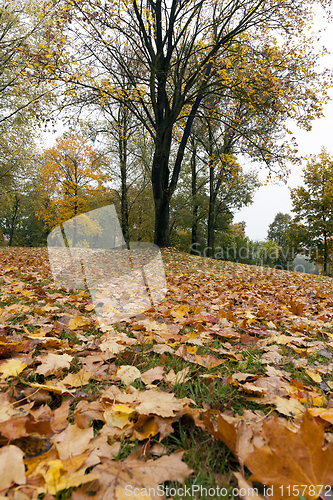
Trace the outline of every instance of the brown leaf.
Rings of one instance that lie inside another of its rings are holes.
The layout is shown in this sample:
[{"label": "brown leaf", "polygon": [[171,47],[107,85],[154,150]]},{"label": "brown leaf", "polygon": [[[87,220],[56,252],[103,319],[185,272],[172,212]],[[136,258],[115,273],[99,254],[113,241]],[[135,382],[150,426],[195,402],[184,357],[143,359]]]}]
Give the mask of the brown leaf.
[{"label": "brown leaf", "polygon": [[192,363],[197,364],[209,368],[215,367],[221,365],[226,361],[217,358],[213,355],[209,355],[201,356],[194,353],[188,352],[191,350],[184,343],[174,354],[177,356],[182,358]]},{"label": "brown leaf", "polygon": [[46,376],[59,373],[59,371],[70,368],[70,363],[74,357],[67,354],[59,354],[49,353],[45,356],[41,355],[36,358],[35,357],[36,361],[40,361],[41,365],[37,367],[36,372],[37,374],[41,374]]},{"label": "brown leaf", "polygon": [[57,449],[60,459],[64,460],[73,456],[78,455],[84,452],[88,447],[89,442],[93,438],[94,434],[93,428],[91,427],[87,429],[81,429],[75,424],[73,425],[69,424],[67,428],[62,432],[51,438],[51,442],[53,442]]},{"label": "brown leaf", "polygon": [[141,379],[146,385],[151,383],[156,380],[162,380],[164,376],[164,368],[160,366],[157,366],[141,374]]},{"label": "brown leaf", "polygon": [[55,409],[53,413],[53,417],[51,421],[51,426],[54,432],[58,432],[62,430],[67,427],[68,423],[68,417],[69,411],[70,401],[64,401],[59,408]]},{"label": "brown leaf", "polygon": [[98,493],[99,500],[111,500],[109,499],[122,500],[126,498],[131,494],[134,495],[134,489],[138,487],[141,497],[154,500],[161,498],[161,494],[158,494],[157,486],[165,481],[176,481],[183,482],[193,471],[182,460],[183,452],[176,452],[171,455],[161,457],[156,460],[149,460],[145,461],[137,459],[135,454],[128,457],[123,462],[119,462],[107,460],[94,468],[95,472],[100,474],[99,480],[101,487]]},{"label": "brown leaf", "polygon": [[12,483],[19,484],[21,485],[26,483],[26,479],[25,470],[23,459],[24,454],[21,449],[16,446],[12,445],[1,447],[0,452],[0,490],[2,491],[10,487]]},{"label": "brown leaf", "polygon": [[240,472],[233,472],[233,473],[236,478],[238,482],[239,490],[246,493],[241,497],[245,500],[265,500],[265,497],[257,493],[253,486],[251,482],[246,480]]},{"label": "brown leaf", "polygon": [[[283,420],[275,416],[263,422],[263,435],[267,445],[260,447],[255,447],[255,451],[247,457],[245,464],[253,474],[251,481],[259,481],[268,486],[273,486],[273,499],[289,498],[287,487],[295,485],[305,485],[309,487],[301,494],[309,500],[319,496],[320,490],[320,485],[333,485],[333,444],[331,443],[324,448],[324,428],[316,423],[309,414],[305,414],[300,428],[296,433],[287,428]],[[308,488],[312,485],[312,489]]]}]

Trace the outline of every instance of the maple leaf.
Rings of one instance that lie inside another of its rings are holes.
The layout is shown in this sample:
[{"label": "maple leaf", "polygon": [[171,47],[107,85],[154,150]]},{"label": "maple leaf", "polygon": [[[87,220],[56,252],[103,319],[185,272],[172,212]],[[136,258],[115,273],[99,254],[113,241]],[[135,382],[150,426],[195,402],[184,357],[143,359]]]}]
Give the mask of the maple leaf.
[{"label": "maple leaf", "polygon": [[165,381],[170,383],[172,385],[179,383],[179,384],[183,384],[190,380],[190,377],[187,377],[188,373],[189,373],[190,369],[189,367],[185,367],[185,368],[175,373],[173,369],[171,369],[169,373],[165,376]]},{"label": "maple leaf", "polygon": [[[181,345],[175,353],[175,355],[180,357],[192,363],[201,365],[202,366],[210,368],[223,364],[226,361],[217,358],[213,355],[207,355],[201,356],[196,354],[196,348],[192,348],[185,345]],[[190,351],[193,349],[193,353]]]},{"label": "maple leaf", "polygon": [[105,352],[106,350],[110,351],[110,353],[115,354],[116,354],[126,349],[126,346],[121,345],[118,343],[112,338],[108,338],[102,342],[99,347],[100,347],[101,351]]},{"label": "maple leaf", "polygon": [[151,384],[153,381],[158,380],[162,380],[164,377],[164,368],[160,366],[157,366],[141,374],[141,380],[146,384]]},{"label": "maple leaf", "polygon": [[123,365],[118,368],[118,369],[116,373],[116,378],[122,381],[125,385],[129,385],[136,380],[141,378],[141,373],[136,367],[128,365]]},{"label": "maple leaf", "polygon": [[333,424],[333,408],[325,409],[327,408],[308,408],[308,412],[309,412],[311,416],[315,417],[319,416],[322,419],[332,424]]},{"label": "maple leaf", "polygon": [[104,461],[102,465],[98,465],[94,469],[100,476],[99,481],[101,485],[98,494],[100,500],[111,500],[109,499],[121,500],[125,499],[137,487],[141,497],[153,500],[161,497],[161,493],[157,490],[158,486],[165,481],[176,481],[183,482],[193,471],[182,460],[184,452],[180,451],[167,456],[163,456],[155,460],[138,460],[136,452],[121,462],[109,460]]},{"label": "maple leaf", "polygon": [[275,416],[266,420],[263,424],[263,434],[266,444],[260,448],[255,446],[255,450],[246,457],[245,464],[253,474],[250,480],[257,481],[270,486],[274,486],[273,493],[273,499],[289,498],[287,487],[295,485],[308,485],[302,495],[309,500],[319,496],[321,489],[320,485],[333,485],[333,444],[331,443],[323,448],[324,442],[324,428],[317,424],[307,412],[303,417],[303,421],[299,430],[294,432],[287,427],[284,421]]},{"label": "maple leaf", "polygon": [[75,318],[71,318],[68,324],[68,328],[71,330],[75,330],[78,329],[78,328],[89,324],[90,322],[88,319],[82,316],[76,316]]},{"label": "maple leaf", "polygon": [[175,416],[175,414],[183,409],[184,404],[190,402],[194,402],[188,398],[177,399],[174,394],[170,393],[161,392],[154,390],[150,390],[140,393],[139,396],[140,404],[136,408],[137,412],[144,415],[155,414],[164,417],[170,417]]},{"label": "maple leaf", "polygon": [[62,382],[65,386],[67,385],[73,387],[80,387],[85,385],[88,384],[90,379],[92,375],[92,372],[87,371],[83,369],[80,370],[80,371],[75,374],[68,374],[62,381]]},{"label": "maple leaf", "polygon": [[4,379],[10,376],[16,376],[22,372],[27,366],[27,363],[21,361],[17,359],[10,359],[4,364],[0,366],[0,371],[2,374],[0,379]]},{"label": "maple leaf", "polygon": [[44,477],[45,485],[39,489],[40,493],[47,493],[54,495],[63,490],[66,489],[79,486],[83,484],[91,482],[99,478],[99,474],[93,471],[87,474],[85,472],[85,468],[78,470],[68,470],[65,464],[60,459],[48,460],[46,464],[40,464],[37,468],[36,472]]},{"label": "maple leaf", "polygon": [[75,424],[69,424],[67,428],[62,432],[51,438],[51,442],[53,442],[57,449],[60,459],[63,460],[82,453],[86,450],[91,439],[93,438],[94,434],[93,428],[91,427],[87,429],[81,429]]},{"label": "maple leaf", "polygon": [[2,491],[8,488],[14,483],[22,485],[26,483],[26,479],[25,470],[23,459],[24,453],[21,449],[16,446],[12,445],[8,445],[0,448],[0,490]]},{"label": "maple leaf", "polygon": [[105,421],[108,426],[114,426],[123,429],[126,425],[130,423],[130,418],[135,412],[135,410],[125,405],[116,404],[112,406],[109,410],[105,411],[103,416],[104,416]]},{"label": "maple leaf", "polygon": [[36,368],[36,373],[46,376],[53,374],[56,374],[63,369],[67,369],[70,368],[70,363],[74,357],[67,354],[57,354],[49,353],[45,356],[38,356],[35,361],[39,361],[42,363]]}]

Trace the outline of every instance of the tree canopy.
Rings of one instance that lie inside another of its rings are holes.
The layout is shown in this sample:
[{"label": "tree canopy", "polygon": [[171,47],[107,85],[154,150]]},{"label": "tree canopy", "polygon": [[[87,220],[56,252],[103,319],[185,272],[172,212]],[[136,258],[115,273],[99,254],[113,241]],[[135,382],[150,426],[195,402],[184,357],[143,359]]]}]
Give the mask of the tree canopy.
[{"label": "tree canopy", "polygon": [[[168,3],[161,0],[127,1],[63,0],[62,27],[66,25],[68,49],[57,65],[50,61],[48,78],[65,82],[68,90],[64,95],[64,105],[89,106],[100,106],[117,101],[123,103],[144,126],[154,141],[154,152],[151,167],[151,173],[155,210],[155,243],[161,246],[169,245],[169,205],[177,184],[186,147],[194,120],[207,95],[216,94],[223,100],[223,118],[227,123],[232,118],[231,103],[236,103],[249,117],[246,132],[254,154],[270,167],[285,165],[287,160],[295,161],[296,152],[293,143],[279,144],[272,136],[273,129],[282,132],[285,120],[294,119],[302,126],[309,128],[314,117],[319,116],[326,97],[325,79],[316,72],[317,55],[312,53],[311,43],[304,28],[312,19],[312,5],[296,0],[263,2],[262,0],[232,1],[227,4],[217,0],[190,1],[174,0]],[[258,112],[265,116],[266,132],[251,138],[251,119]],[[245,131],[240,120],[233,122],[241,141]],[[185,123],[180,133],[177,125],[181,119]]]},{"label": "tree canopy", "polygon": [[307,250],[309,259],[323,265],[323,271],[326,275],[329,271],[329,266],[331,262],[333,249],[333,206],[332,202],[333,196],[333,157],[327,152],[325,148],[322,148],[321,153],[310,158],[303,170],[304,185],[291,190],[292,210],[295,213],[293,230],[294,238],[302,249]]}]

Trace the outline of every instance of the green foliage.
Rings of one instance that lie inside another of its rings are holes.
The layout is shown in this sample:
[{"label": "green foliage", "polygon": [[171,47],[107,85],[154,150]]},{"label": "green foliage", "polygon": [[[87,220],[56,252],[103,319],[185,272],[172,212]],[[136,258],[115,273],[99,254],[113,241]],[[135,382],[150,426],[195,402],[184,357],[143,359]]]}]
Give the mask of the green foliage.
[{"label": "green foliage", "polygon": [[310,260],[323,265],[323,270],[324,274],[330,274],[332,270],[333,234],[333,206],[332,202],[333,192],[333,158],[323,147],[320,154],[309,159],[303,171],[304,185],[291,190],[291,198],[293,206],[292,210],[295,214],[294,222],[291,226],[291,236],[295,242],[298,248],[306,252]]},{"label": "green foliage", "polygon": [[43,222],[36,217],[35,213],[39,206],[38,192],[32,187],[24,189],[26,190],[20,193],[16,191],[8,191],[2,198],[2,204],[0,208],[0,227],[4,235],[8,236],[8,246],[37,247],[42,247],[46,245],[47,232],[45,231]]},{"label": "green foliage", "polygon": [[290,215],[279,212],[275,217],[273,222],[269,226],[267,237],[268,241],[274,242],[280,247],[279,254],[276,264],[281,269],[292,269],[292,262],[295,256],[294,248],[293,243],[291,231],[291,225],[292,219]]}]

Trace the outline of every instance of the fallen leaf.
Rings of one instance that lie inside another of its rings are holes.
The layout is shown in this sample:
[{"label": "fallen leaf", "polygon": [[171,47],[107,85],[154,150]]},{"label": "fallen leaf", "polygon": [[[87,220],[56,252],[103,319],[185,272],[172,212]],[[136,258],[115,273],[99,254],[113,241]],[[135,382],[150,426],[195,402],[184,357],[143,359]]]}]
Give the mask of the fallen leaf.
[{"label": "fallen leaf", "polygon": [[44,492],[54,495],[63,490],[79,486],[83,484],[91,482],[99,478],[101,476],[94,471],[90,473],[86,474],[84,469],[68,473],[65,466],[61,460],[56,459],[48,462],[44,467],[40,467],[38,472],[44,477],[45,483],[45,488],[43,488]]},{"label": "fallen leaf", "polygon": [[276,407],[279,412],[289,417],[291,416],[294,417],[302,417],[306,409],[305,408],[297,399],[290,399],[282,398],[278,396],[275,396],[272,400],[273,403]]},{"label": "fallen leaf", "polygon": [[108,350],[109,352],[113,354],[117,354],[122,351],[126,349],[126,346],[121,345],[111,338],[108,338],[99,345],[100,349],[104,352]]},{"label": "fallen leaf", "polygon": [[305,370],[307,374],[314,382],[319,383],[322,381],[322,377],[317,373],[314,372],[310,370]]},{"label": "fallen leaf", "polygon": [[174,353],[177,356],[182,358],[192,363],[197,364],[209,368],[215,367],[221,365],[226,361],[217,358],[213,355],[207,355],[203,356],[197,355],[195,350],[193,354],[189,351],[189,346],[183,345]]},{"label": "fallen leaf", "polygon": [[126,386],[129,385],[136,380],[141,378],[141,373],[136,367],[128,365],[123,365],[118,368],[118,369],[116,373],[116,378],[122,381]]},{"label": "fallen leaf", "polygon": [[165,381],[170,383],[172,385],[178,384],[176,383],[183,384],[185,383],[191,378],[187,377],[187,376],[191,368],[187,367],[175,373],[173,369],[171,369],[169,373],[165,376]]},{"label": "fallen leaf", "polygon": [[157,366],[141,374],[141,380],[146,384],[151,384],[153,381],[158,380],[162,380],[164,376],[164,368],[160,366]]},{"label": "fallen leaf", "polygon": [[111,408],[104,412],[104,418],[107,425],[111,427],[113,426],[122,429],[128,424],[130,423],[130,418],[135,412],[135,410],[125,405],[115,404]]},{"label": "fallen leaf", "polygon": [[325,409],[327,408],[308,408],[308,412],[309,412],[311,416],[316,417],[318,416],[324,420],[332,424],[333,424],[333,408]]},{"label": "fallen leaf", "polygon": [[308,414],[304,414],[303,421],[299,430],[294,432],[287,428],[283,421],[275,416],[266,420],[263,424],[263,434],[267,445],[260,447],[255,447],[255,451],[247,457],[245,464],[253,474],[249,480],[258,481],[268,486],[274,486],[272,499],[290,498],[287,488],[294,485],[304,485],[302,495],[309,500],[319,497],[322,485],[333,485],[333,444],[328,444],[323,450],[324,440],[324,428],[316,423]]},{"label": "fallen leaf", "polygon": [[63,460],[82,453],[87,449],[89,441],[94,437],[94,431],[92,427],[85,429],[81,429],[75,424],[69,424],[65,430],[51,438],[50,441],[53,442],[57,449],[60,459]]},{"label": "fallen leaf", "polygon": [[[182,460],[183,452],[178,451],[168,456],[163,456],[155,460],[138,460],[135,454],[129,456],[123,462],[107,461],[101,465],[97,465],[94,470],[100,474],[99,481],[101,485],[98,494],[100,500],[123,500],[128,497],[130,492],[133,494],[135,489],[137,497],[155,500],[162,497],[157,492],[158,485],[166,481],[177,481],[182,483],[193,471]],[[152,494],[154,488],[156,492],[156,496]]]},{"label": "fallen leaf", "polygon": [[68,374],[62,381],[62,382],[65,386],[67,385],[71,387],[80,387],[85,385],[88,384],[90,379],[92,375],[92,372],[89,372],[84,369],[81,369],[80,371],[75,374]]},{"label": "fallen leaf", "polygon": [[0,367],[1,379],[4,379],[10,376],[16,376],[22,372],[27,366],[27,363],[26,363],[14,358],[9,360],[4,364],[3,363]]},{"label": "fallen leaf", "polygon": [[90,323],[89,322],[85,317],[81,316],[77,316],[74,318],[72,318],[69,320],[68,327],[70,330],[74,330],[86,325]]},{"label": "fallen leaf", "polygon": [[70,368],[70,362],[75,358],[67,354],[57,354],[49,353],[45,356],[41,355],[36,358],[36,361],[40,361],[42,363],[37,368],[35,373],[46,376],[59,373],[61,370]]},{"label": "fallen leaf", "polygon": [[0,448],[0,490],[3,491],[10,487],[13,483],[21,485],[25,484],[26,482],[25,468],[23,460],[24,453],[21,449],[16,446],[12,445],[8,445]]}]

